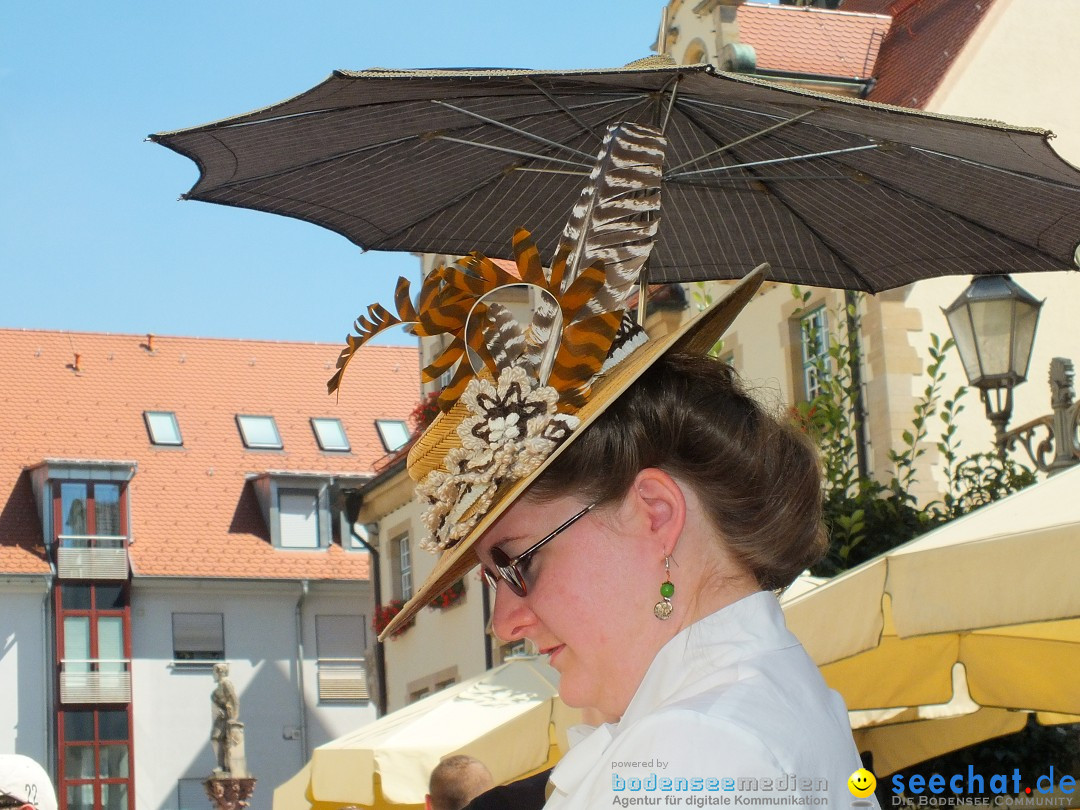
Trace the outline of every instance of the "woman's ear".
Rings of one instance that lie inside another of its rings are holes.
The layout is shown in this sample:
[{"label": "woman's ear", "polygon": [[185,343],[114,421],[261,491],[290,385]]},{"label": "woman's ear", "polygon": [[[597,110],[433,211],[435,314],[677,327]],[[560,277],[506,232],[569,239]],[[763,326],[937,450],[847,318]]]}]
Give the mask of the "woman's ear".
[{"label": "woman's ear", "polygon": [[686,499],[678,482],[667,473],[657,468],[645,468],[638,473],[628,493],[640,526],[660,545],[658,552],[662,557],[672,554],[686,523]]}]

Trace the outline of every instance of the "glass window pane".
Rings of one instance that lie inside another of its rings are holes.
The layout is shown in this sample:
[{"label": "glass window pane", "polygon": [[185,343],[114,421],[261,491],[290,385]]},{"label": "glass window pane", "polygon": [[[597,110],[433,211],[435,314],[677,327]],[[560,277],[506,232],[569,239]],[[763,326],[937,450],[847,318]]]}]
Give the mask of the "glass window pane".
[{"label": "glass window pane", "polygon": [[173,639],[175,660],[222,660],[224,656],[223,629],[223,616],[219,613],[173,613]]},{"label": "glass window pane", "polygon": [[181,446],[183,442],[175,412],[156,412],[146,411],[144,416],[151,442],[156,445]]},{"label": "glass window pane", "polygon": [[401,589],[401,599],[406,600],[411,598],[413,594],[411,568],[411,557],[408,534],[407,533],[395,539],[398,544],[399,556],[399,565]]},{"label": "glass window pane", "polygon": [[321,449],[325,451],[350,451],[350,445],[341,420],[336,418],[312,418],[311,423]]},{"label": "glass window pane", "polygon": [[61,584],[61,603],[64,610],[87,610],[91,609],[91,604],[92,586],[85,584],[69,584],[65,582]]},{"label": "glass window pane", "polygon": [[95,607],[99,610],[105,610],[120,609],[125,607],[123,597],[123,585],[99,585],[94,586]]},{"label": "glass window pane", "polygon": [[65,750],[64,774],[66,779],[94,779],[94,747],[90,745],[66,745]]},{"label": "glass window pane", "polygon": [[61,483],[61,519],[63,523],[60,534],[65,535],[87,535],[87,485],[83,483]]},{"label": "glass window pane", "polygon": [[94,810],[94,792],[92,784],[83,784],[81,785],[69,785],[66,790],[67,797],[66,810]]},{"label": "glass window pane", "polygon": [[124,663],[123,624],[123,617],[99,617],[97,624],[97,659],[101,659],[97,669],[102,672],[123,672],[126,668]]},{"label": "glass window pane", "polygon": [[118,485],[97,483],[94,487],[95,525],[95,535],[116,536],[121,536],[120,517],[120,489]]},{"label": "glass window pane", "polygon": [[112,784],[106,783],[101,785],[103,810],[127,810],[128,805],[127,794],[127,784]]},{"label": "glass window pane", "polygon": [[237,421],[245,447],[259,449],[282,449],[283,445],[274,418],[270,416],[237,415]]},{"label": "glass window pane", "polygon": [[63,715],[64,721],[64,734],[65,740],[73,742],[92,742],[94,738],[94,717],[92,711],[65,711]]},{"label": "glass window pane", "polygon": [[103,778],[127,778],[129,774],[129,753],[127,744],[121,745],[102,745],[99,749],[99,759],[100,771],[99,776]]},{"label": "glass window pane", "polygon": [[98,723],[99,727],[99,740],[128,741],[128,718],[126,709],[118,710],[103,710],[99,711]]},{"label": "glass window pane", "polygon": [[90,618],[85,616],[65,617],[63,622],[64,634],[64,671],[68,673],[84,673],[90,671],[90,664],[88,659],[92,658],[90,643]]},{"label": "glass window pane", "polygon": [[376,419],[376,426],[383,446],[389,453],[399,449],[409,441],[410,433],[406,423],[402,420]]},{"label": "glass window pane", "polygon": [[319,548],[318,493],[314,491],[281,489],[279,493],[279,510],[280,540],[282,547],[293,548]]}]

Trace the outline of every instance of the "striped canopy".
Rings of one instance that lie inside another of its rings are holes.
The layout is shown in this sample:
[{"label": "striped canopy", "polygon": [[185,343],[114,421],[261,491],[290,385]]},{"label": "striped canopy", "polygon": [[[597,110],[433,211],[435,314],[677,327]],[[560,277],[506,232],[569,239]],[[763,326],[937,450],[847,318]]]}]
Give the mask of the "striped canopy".
[{"label": "striped canopy", "polygon": [[1044,131],[955,118],[801,91],[696,65],[571,71],[447,70],[336,72],[313,89],[271,107],[203,126],[153,135],[152,139],[196,161],[202,176],[185,197],[287,215],[335,230],[364,249],[461,254],[476,250],[495,258],[512,258],[511,237],[518,226],[531,230],[543,256],[550,256],[609,122],[632,121],[662,127],[668,139],[659,240],[649,264],[649,282],[737,278],[762,261],[771,263],[773,280],[874,292],[941,275],[1007,273],[1074,268],[1080,234],[1080,173],[1055,154]]}]

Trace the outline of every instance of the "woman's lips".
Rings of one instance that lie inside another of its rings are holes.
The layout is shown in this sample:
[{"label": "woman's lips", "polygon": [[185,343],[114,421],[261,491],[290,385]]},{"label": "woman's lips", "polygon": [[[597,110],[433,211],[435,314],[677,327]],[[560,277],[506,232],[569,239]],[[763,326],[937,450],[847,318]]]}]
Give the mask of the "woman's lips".
[{"label": "woman's lips", "polygon": [[549,647],[541,650],[541,654],[549,655],[549,663],[553,663],[557,655],[564,649],[565,645],[560,644],[555,646]]}]

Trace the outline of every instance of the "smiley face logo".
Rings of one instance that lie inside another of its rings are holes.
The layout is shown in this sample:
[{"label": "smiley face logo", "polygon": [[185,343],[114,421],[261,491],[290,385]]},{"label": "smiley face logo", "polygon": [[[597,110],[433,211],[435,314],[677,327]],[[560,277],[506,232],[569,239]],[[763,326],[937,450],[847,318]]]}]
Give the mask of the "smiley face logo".
[{"label": "smiley face logo", "polygon": [[864,768],[861,768],[850,775],[848,782],[849,790],[853,796],[861,798],[867,797],[873,793],[876,787],[876,779],[873,773]]}]

